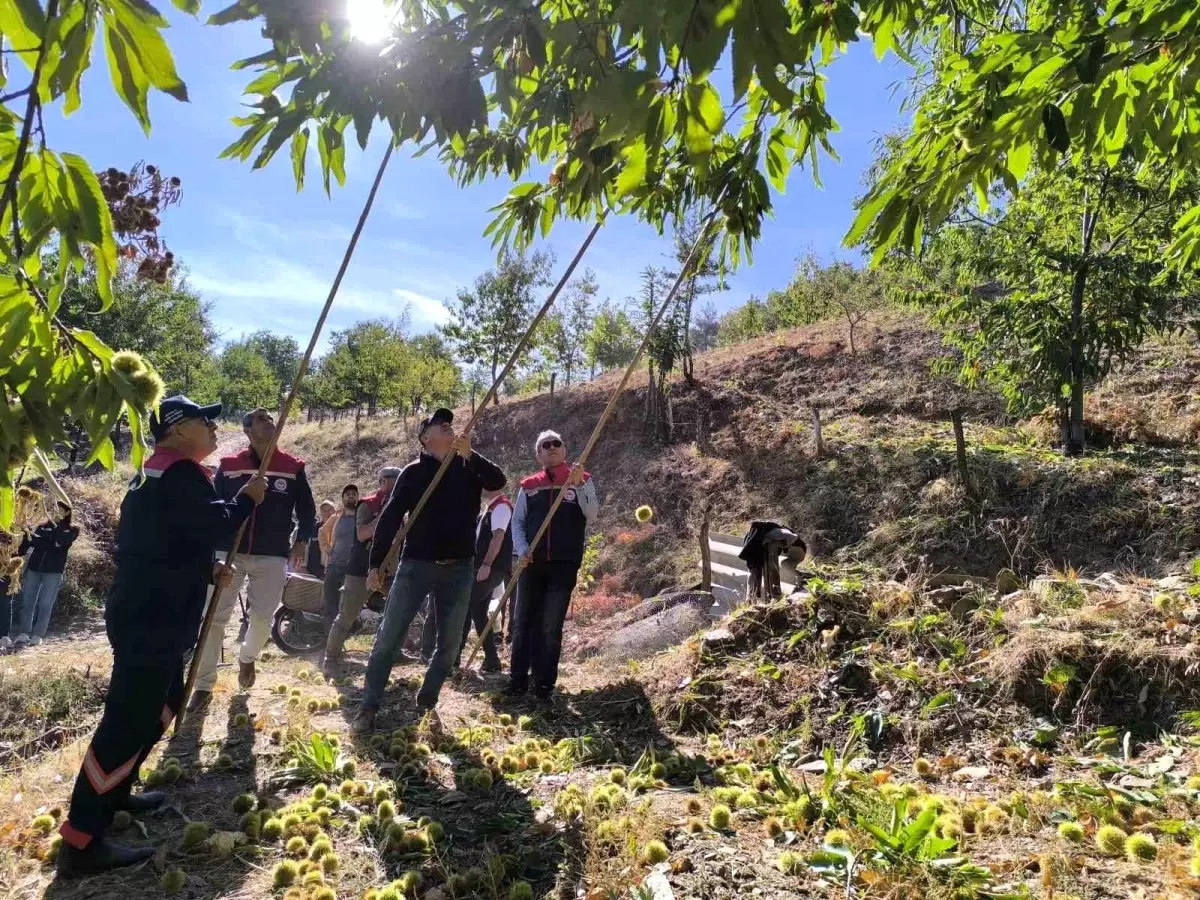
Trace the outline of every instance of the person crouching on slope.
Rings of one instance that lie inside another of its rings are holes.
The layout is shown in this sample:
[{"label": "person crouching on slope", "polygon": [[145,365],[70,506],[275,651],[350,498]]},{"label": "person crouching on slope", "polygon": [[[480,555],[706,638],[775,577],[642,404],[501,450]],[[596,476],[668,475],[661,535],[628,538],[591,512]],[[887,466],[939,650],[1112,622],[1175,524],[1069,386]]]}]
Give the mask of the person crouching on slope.
[{"label": "person crouching on slope", "polygon": [[[307,544],[314,536],[316,516],[315,502],[307,479],[303,460],[276,447],[266,473],[269,490],[261,507],[252,516],[244,532],[237,553],[237,570],[229,590],[223,591],[212,624],[213,640],[206,641],[196,680],[195,693],[189,709],[198,711],[208,707],[215,682],[226,630],[238,593],[249,578],[249,624],[239,652],[239,686],[244,690],[252,687],[256,679],[255,663],[270,637],[274,614],[282,599],[289,559],[293,569],[302,569],[307,553]],[[213,483],[222,498],[232,499],[249,479],[254,477],[274,437],[275,423],[269,412],[260,408],[245,415],[242,424],[250,445],[241,452],[221,458]],[[226,555],[234,542],[231,534],[219,547]],[[292,531],[298,525],[297,538],[293,544]]]},{"label": "person crouching on slope", "polygon": [[[511,679],[505,693],[516,697],[528,692],[531,673],[535,695],[540,700],[550,699],[557,680],[564,623],[584,553],[586,528],[599,511],[594,482],[580,467],[566,464],[567,450],[561,436],[555,431],[542,431],[535,444],[535,456],[542,470],[522,480],[513,512],[512,528],[515,553],[520,557],[517,601],[515,606],[511,660]],[[543,539],[531,553],[530,546],[559,492],[565,493]]]},{"label": "person crouching on slope", "polygon": [[405,466],[378,520],[371,549],[368,585],[377,590],[382,581],[381,569],[404,517],[413,510],[445,458],[455,455],[420,516],[413,521],[405,539],[384,616],[369,659],[363,700],[352,727],[358,733],[372,728],[395,657],[423,600],[430,592],[438,624],[436,647],[415,702],[424,711],[433,710],[459,649],[474,577],[475,527],[483,490],[501,490],[507,481],[503,470],[471,448],[469,436],[455,437],[452,411],[440,408],[421,422],[418,434],[421,450],[419,458]]},{"label": "person crouching on slope", "polygon": [[106,835],[117,810],[148,811],[160,807],[165,797],[157,792],[130,793],[144,760],[177,714],[184,690],[184,657],[196,644],[209,583],[228,583],[232,570],[215,560],[214,549],[249,518],[266,493],[267,481],[253,476],[230,501],[220,499],[201,461],[216,448],[216,424],[221,405],[201,407],[181,395],[163,400],[149,424],[157,446],[122,501],[115,543],[116,573],[105,611],[106,631],[113,650],[113,667],[103,714],[86,754],[74,787],[56,868],[64,879],[94,874],[143,861],[156,853],[152,847],[128,848],[111,843]]}]

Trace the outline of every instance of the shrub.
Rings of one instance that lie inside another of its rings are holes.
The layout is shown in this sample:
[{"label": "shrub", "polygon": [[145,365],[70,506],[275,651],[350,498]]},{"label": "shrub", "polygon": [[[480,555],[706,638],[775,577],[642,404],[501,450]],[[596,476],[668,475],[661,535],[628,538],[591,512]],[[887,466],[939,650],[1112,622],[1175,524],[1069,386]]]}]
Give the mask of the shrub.
[{"label": "shrub", "polygon": [[207,839],[209,831],[209,826],[203,822],[191,822],[185,828],[180,843],[180,849],[186,850],[198,846]]},{"label": "shrub", "polygon": [[254,809],[257,804],[257,800],[254,794],[248,793],[244,793],[236,796],[232,802],[232,809],[234,813],[240,815],[248,812]]}]

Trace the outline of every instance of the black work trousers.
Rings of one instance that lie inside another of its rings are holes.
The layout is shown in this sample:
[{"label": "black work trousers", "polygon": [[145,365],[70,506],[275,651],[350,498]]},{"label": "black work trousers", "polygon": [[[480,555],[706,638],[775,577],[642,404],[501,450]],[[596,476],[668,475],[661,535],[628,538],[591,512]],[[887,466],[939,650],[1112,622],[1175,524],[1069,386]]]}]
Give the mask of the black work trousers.
[{"label": "black work trousers", "polygon": [[531,678],[536,693],[543,696],[549,695],[557,681],[564,623],[577,578],[579,562],[536,562],[529,564],[520,576],[514,618],[511,670],[512,685],[518,689],[527,688]]},{"label": "black work trousers", "polygon": [[172,661],[114,648],[114,663],[103,715],[87,751],[73,790],[68,817],[61,830],[64,841],[82,850],[94,839],[104,836],[138,776],[142,764],[179,711],[184,687],[183,662],[180,657]]},{"label": "black work trousers", "polygon": [[[490,572],[488,578],[483,581],[476,580],[473,584],[467,618],[464,622],[462,641],[456,665],[461,663],[462,655],[470,634],[470,628],[473,623],[477,634],[482,634],[488,623],[490,602],[496,587],[503,582],[508,573],[498,571],[493,568]],[[486,661],[495,665],[499,664],[498,646],[496,629],[492,629],[482,643]]]}]

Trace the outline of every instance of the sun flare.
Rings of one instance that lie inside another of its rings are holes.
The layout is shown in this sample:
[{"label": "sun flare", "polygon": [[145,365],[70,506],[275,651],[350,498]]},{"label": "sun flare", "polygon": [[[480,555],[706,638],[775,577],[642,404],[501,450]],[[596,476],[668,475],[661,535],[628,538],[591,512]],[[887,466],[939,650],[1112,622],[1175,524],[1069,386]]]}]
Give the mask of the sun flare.
[{"label": "sun flare", "polygon": [[386,0],[346,0],[347,16],[350,22],[351,34],[354,39],[367,43],[379,43],[387,36],[395,11]]}]

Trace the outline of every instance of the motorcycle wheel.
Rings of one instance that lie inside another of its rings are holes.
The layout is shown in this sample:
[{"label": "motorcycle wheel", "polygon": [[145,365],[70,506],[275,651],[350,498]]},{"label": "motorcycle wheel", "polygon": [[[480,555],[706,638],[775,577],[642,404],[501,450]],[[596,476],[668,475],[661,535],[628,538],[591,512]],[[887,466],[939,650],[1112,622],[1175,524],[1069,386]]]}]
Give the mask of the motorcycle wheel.
[{"label": "motorcycle wheel", "polygon": [[282,606],[275,613],[272,628],[272,637],[276,645],[287,654],[294,656],[308,656],[322,651],[327,640],[322,615],[305,613]]}]

